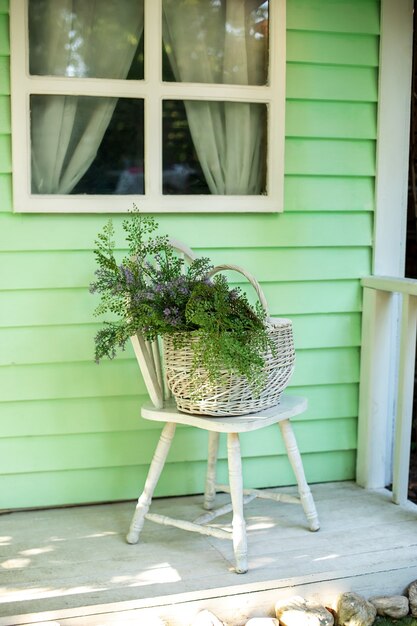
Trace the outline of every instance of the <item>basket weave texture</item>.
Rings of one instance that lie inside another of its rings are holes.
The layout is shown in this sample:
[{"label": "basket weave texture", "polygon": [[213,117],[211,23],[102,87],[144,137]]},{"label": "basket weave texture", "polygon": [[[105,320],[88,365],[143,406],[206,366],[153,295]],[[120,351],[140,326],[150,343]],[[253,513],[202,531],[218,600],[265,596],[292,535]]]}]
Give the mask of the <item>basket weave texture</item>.
[{"label": "basket weave texture", "polygon": [[[210,382],[204,369],[193,371],[193,376],[190,375],[194,356],[192,342],[199,339],[190,334],[189,340],[182,342],[181,347],[175,347],[173,337],[168,335],[164,337],[164,351],[165,373],[168,386],[175,399],[178,410],[186,413],[217,416],[243,415],[260,411],[278,404],[281,394],[287,385],[294,370],[295,358],[292,323],[290,319],[269,317],[266,325],[268,333],[275,347],[275,355],[268,349],[264,355],[266,375],[266,384],[258,396],[254,396],[246,378],[226,370],[222,372],[216,385]],[[232,269],[244,275],[254,287],[260,301],[267,314],[268,309],[265,297],[259,284],[253,276],[241,267],[232,265],[221,265],[211,271],[210,276],[219,271]]]},{"label": "basket weave texture", "polygon": [[276,405],[294,370],[295,356],[292,327],[292,323],[289,319],[276,318],[270,320],[267,325],[268,332],[276,349],[274,356],[269,349],[264,355],[267,377],[265,385],[259,396],[254,396],[245,377],[233,374],[226,370],[222,372],[218,383],[214,385],[207,380],[207,373],[203,370],[198,370],[190,376],[194,353],[192,347],[192,338],[179,348],[175,348],[173,338],[169,336],[164,337],[164,352],[165,370],[168,386],[175,399],[178,409],[186,413],[217,416],[242,415],[259,411]]}]

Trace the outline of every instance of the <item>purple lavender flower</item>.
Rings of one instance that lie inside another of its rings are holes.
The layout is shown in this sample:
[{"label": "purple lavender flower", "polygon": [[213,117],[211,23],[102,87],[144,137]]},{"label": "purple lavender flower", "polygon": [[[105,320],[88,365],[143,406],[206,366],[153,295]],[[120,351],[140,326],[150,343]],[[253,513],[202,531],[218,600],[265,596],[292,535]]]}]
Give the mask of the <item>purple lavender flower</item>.
[{"label": "purple lavender flower", "polygon": [[177,326],[181,324],[181,317],[180,312],[178,307],[175,306],[170,308],[166,307],[163,312],[164,316],[165,316],[166,322],[173,326]]},{"label": "purple lavender flower", "polygon": [[124,277],[125,280],[128,285],[132,285],[134,281],[134,276],[131,270],[127,267],[122,264],[121,264],[119,269]]}]

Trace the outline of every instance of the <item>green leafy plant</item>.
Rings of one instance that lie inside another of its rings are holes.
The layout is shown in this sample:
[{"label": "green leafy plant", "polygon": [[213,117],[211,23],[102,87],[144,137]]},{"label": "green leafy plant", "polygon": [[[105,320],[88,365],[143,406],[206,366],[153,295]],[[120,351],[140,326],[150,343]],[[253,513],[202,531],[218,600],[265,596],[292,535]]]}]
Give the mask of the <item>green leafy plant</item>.
[{"label": "green leafy plant", "polygon": [[391,618],[387,617],[377,617],[374,623],[374,626],[417,626],[417,618],[413,617],[411,615],[398,619]]},{"label": "green leafy plant", "polygon": [[171,335],[178,347],[191,336],[197,339],[192,342],[194,353],[194,368],[205,368],[208,378],[213,382],[219,379],[220,372],[225,370],[245,376],[254,391],[259,391],[264,380],[264,360],[263,355],[268,348],[272,349],[265,325],[265,315],[259,303],[254,308],[250,305],[245,294],[238,288],[231,289],[223,275],[216,275],[211,279],[207,276],[212,267],[209,258],[198,258],[188,266],[175,253],[167,236],[156,235],[157,223],[153,218],[133,211],[123,225],[128,245],[128,254],[119,264],[116,259],[113,223],[109,220],[96,240],[95,255],[98,267],[95,273],[96,279],[90,286],[90,292],[100,294],[101,300],[95,311],[99,317],[110,313],[115,320],[105,322],[95,337],[95,356],[97,363],[104,357],[114,358],[118,348],[124,349],[128,338],[138,332],[150,341],[160,336]]}]

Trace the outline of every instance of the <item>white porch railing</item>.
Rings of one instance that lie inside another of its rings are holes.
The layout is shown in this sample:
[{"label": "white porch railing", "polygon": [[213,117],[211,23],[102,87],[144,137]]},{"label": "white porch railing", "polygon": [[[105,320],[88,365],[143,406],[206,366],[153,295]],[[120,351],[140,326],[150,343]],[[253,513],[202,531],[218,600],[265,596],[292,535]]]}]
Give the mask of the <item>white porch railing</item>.
[{"label": "white porch railing", "polygon": [[379,276],[373,276],[362,279],[364,289],[363,302],[361,367],[359,411],[357,483],[367,488],[382,488],[389,482],[392,435],[392,416],[394,416],[393,483],[393,501],[399,505],[407,501],[413,403],[417,316],[417,280]]}]

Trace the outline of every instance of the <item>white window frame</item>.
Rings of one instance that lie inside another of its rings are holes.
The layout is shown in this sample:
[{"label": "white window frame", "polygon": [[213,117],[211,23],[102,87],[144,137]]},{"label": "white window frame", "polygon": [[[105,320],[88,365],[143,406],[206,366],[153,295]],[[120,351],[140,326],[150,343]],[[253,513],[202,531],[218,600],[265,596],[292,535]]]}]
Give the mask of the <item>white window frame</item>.
[{"label": "white window frame", "polygon": [[[145,12],[145,77],[144,81],[44,76],[30,76],[28,62],[28,19],[27,0],[12,0],[10,8],[11,53],[12,133],[13,199],[14,212],[71,213],[107,213],[128,212],[134,202],[143,213],[184,212],[282,212],[283,206],[285,120],[285,99],[286,21],[285,0],[271,0],[269,11],[269,80],[266,86],[227,85],[169,82],[162,82],[162,0],[144,0]],[[144,98],[145,188],[146,194],[112,195],[45,195],[31,194],[30,96],[35,94],[100,96],[111,97]],[[266,195],[163,195],[162,190],[162,103],[164,99],[240,101],[266,104],[268,113]]]}]

